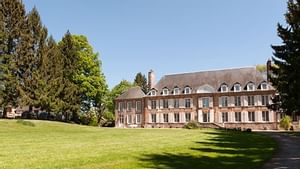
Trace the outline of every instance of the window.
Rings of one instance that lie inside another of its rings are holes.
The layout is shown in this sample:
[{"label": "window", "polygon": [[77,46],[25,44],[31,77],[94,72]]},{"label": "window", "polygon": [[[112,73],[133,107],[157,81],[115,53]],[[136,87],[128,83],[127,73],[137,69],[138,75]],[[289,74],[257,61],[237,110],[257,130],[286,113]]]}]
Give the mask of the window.
[{"label": "window", "polygon": [[179,99],[174,99],[174,108],[179,108]]},{"label": "window", "polygon": [[163,108],[168,108],[168,99],[164,99],[163,102]]},{"label": "window", "polygon": [[136,114],[136,122],[137,124],[141,123],[141,115],[140,114]]},{"label": "window", "polygon": [[241,96],[235,96],[234,99],[235,106],[241,106]]},{"label": "window", "polygon": [[255,119],[255,112],[248,112],[248,121],[253,121],[254,123]]},{"label": "window", "polygon": [[185,118],[186,122],[190,122],[191,120],[191,113],[185,113]]},{"label": "window", "polygon": [[118,105],[118,111],[122,111],[122,102],[119,102]]},{"label": "window", "polygon": [[234,92],[240,92],[241,91],[241,87],[240,84],[235,84],[234,87]]},{"label": "window", "polygon": [[221,106],[224,107],[228,107],[228,97],[227,96],[223,96],[222,98],[221,96]]},{"label": "window", "polygon": [[180,94],[180,92],[179,88],[174,88],[174,90],[173,94],[176,95]]},{"label": "window", "polygon": [[202,98],[202,107],[205,108],[209,108],[209,98]]},{"label": "window", "polygon": [[127,111],[131,111],[132,106],[132,102],[127,102]]},{"label": "window", "polygon": [[137,101],[136,104],[136,110],[137,112],[141,112],[142,108],[141,103],[141,101]]},{"label": "window", "polygon": [[156,114],[151,114],[151,121],[152,123],[156,123]]},{"label": "window", "polygon": [[261,96],[262,100],[262,105],[268,105],[269,101],[269,98],[266,94],[265,96]]},{"label": "window", "polygon": [[266,84],[265,82],[261,84],[261,90],[268,90],[268,87],[267,82]]},{"label": "window", "polygon": [[169,94],[169,90],[166,88],[164,89],[163,90],[163,95],[168,95]]},{"label": "window", "polygon": [[226,85],[222,85],[221,88],[221,92],[228,92],[228,86]]},{"label": "window", "polygon": [[185,99],[185,106],[186,108],[190,108],[191,106],[191,99]]},{"label": "window", "polygon": [[175,113],[174,116],[174,122],[177,122],[178,124],[179,120],[179,113]]},{"label": "window", "polygon": [[203,122],[210,122],[210,113],[208,112],[204,112],[203,115]]},{"label": "window", "polygon": [[224,122],[228,122],[228,112],[222,112],[222,120],[223,124]]},{"label": "window", "polygon": [[154,90],[153,89],[150,93],[151,96],[156,96],[156,91]]},{"label": "window", "polygon": [[255,89],[255,85],[252,83],[248,83],[247,87],[247,91],[254,91]]},{"label": "window", "polygon": [[241,122],[241,112],[235,112],[235,121],[237,122]]},{"label": "window", "polygon": [[184,90],[185,95],[186,94],[190,94],[191,92],[191,88],[190,87],[186,87]]},{"label": "window", "polygon": [[151,100],[151,109],[156,109],[156,100]]},{"label": "window", "polygon": [[132,123],[132,119],[131,115],[128,115],[128,124]]},{"label": "window", "polygon": [[254,106],[254,96],[248,96],[248,106]]},{"label": "window", "polygon": [[269,111],[262,111],[262,120],[265,121],[269,121]]},{"label": "window", "polygon": [[168,123],[168,114],[163,114],[164,123]]},{"label": "window", "polygon": [[124,115],[121,115],[119,116],[120,120],[120,124],[124,124]]}]

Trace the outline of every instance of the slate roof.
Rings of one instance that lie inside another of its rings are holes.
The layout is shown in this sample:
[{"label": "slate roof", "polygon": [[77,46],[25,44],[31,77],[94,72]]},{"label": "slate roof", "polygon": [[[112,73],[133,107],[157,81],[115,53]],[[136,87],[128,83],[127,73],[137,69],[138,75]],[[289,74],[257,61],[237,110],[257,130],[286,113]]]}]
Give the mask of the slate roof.
[{"label": "slate roof", "polygon": [[141,89],[140,87],[133,87],[131,88],[130,88],[122,93],[119,97],[115,98],[118,100],[125,99],[137,99],[142,98],[146,95],[145,94]]},{"label": "slate roof", "polygon": [[262,72],[257,71],[255,67],[246,67],[244,68],[238,68],[219,70],[188,73],[168,75],[163,76],[160,80],[155,86],[154,88],[158,91],[157,95],[161,95],[164,88],[168,88],[170,92],[176,87],[180,88],[181,92],[183,92],[184,88],[188,86],[192,88],[192,93],[196,93],[197,89],[202,86],[210,86],[215,92],[219,91],[222,84],[226,84],[230,90],[232,89],[234,84],[239,83],[243,90],[250,81],[255,84],[257,89],[261,83],[267,81],[266,77]]}]

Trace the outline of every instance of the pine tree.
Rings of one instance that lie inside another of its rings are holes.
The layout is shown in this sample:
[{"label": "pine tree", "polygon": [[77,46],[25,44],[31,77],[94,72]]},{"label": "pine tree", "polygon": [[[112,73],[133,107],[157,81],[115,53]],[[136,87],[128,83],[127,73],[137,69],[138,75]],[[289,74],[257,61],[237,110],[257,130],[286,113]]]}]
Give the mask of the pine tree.
[{"label": "pine tree", "polygon": [[[59,48],[62,56],[63,66],[63,79],[62,81],[63,89],[59,96],[61,99],[63,103],[62,110],[65,114],[67,120],[77,121],[78,114],[80,110],[80,95],[79,88],[76,84],[74,80],[74,76],[78,73],[79,69],[78,60],[78,56],[76,52],[76,48],[72,39],[72,36],[69,31],[68,31],[63,38],[59,43]],[[71,114],[71,119],[70,117]]]},{"label": "pine tree", "polygon": [[31,106],[40,107],[41,105],[39,95],[40,95],[39,90],[39,84],[40,78],[39,71],[41,64],[47,36],[47,30],[42,24],[38,11],[34,7],[31,12],[27,16],[27,20],[24,28],[23,29],[25,36],[22,38],[24,39],[21,43],[19,50],[21,54],[18,60],[20,72],[19,76],[18,76],[20,96],[20,101],[21,105],[27,105]]},{"label": "pine tree", "polygon": [[0,49],[0,68],[2,84],[2,103],[1,103],[4,107],[8,105],[16,106],[18,105],[19,97],[18,86],[19,82],[17,77],[22,73],[19,65],[20,63],[18,59],[21,57],[23,52],[20,49],[21,43],[25,41],[26,37],[26,29],[24,29],[26,25],[26,15],[25,8],[21,0],[0,0],[0,25],[1,23],[0,30],[0,42],[1,40]]},{"label": "pine tree", "polygon": [[61,54],[57,45],[54,39],[53,39],[51,35],[47,40],[44,49],[41,61],[41,66],[40,66],[38,71],[39,79],[38,83],[39,87],[37,88],[35,92],[39,98],[39,102],[41,109],[46,111],[47,112],[52,112],[57,113],[62,109],[63,103],[60,97],[60,94],[64,91],[62,91],[64,86],[63,83],[63,62]]},{"label": "pine tree", "polygon": [[141,87],[142,90],[145,94],[148,93],[149,89],[148,88],[147,79],[145,75],[144,75],[140,72],[138,73],[137,73],[134,80],[134,84]]},{"label": "pine tree", "polygon": [[273,76],[271,79],[271,81],[276,88],[279,93],[279,102],[281,109],[284,113],[291,114],[296,114],[300,115],[300,52],[300,0],[290,0],[288,3],[288,10],[285,16],[287,26],[285,27],[279,23],[277,29],[278,35],[282,40],[282,45],[273,45],[274,54],[273,61],[276,66],[272,66],[273,72]]}]

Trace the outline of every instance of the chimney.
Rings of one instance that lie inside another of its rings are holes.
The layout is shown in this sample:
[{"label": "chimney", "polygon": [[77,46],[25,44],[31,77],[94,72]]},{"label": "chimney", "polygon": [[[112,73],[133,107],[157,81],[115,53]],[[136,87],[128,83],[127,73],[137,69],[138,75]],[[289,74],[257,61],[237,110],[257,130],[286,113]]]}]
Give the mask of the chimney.
[{"label": "chimney", "polygon": [[149,90],[153,88],[155,84],[155,75],[153,70],[151,69],[148,73],[148,84]]},{"label": "chimney", "polygon": [[271,59],[268,59],[266,66],[267,68],[267,81],[270,82],[271,70],[271,68],[272,64]]}]

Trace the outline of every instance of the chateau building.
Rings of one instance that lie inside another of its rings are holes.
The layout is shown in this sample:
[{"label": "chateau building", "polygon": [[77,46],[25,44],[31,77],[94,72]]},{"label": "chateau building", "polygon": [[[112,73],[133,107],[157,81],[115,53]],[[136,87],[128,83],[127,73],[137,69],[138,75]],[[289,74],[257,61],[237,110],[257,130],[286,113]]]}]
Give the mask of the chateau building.
[{"label": "chateau building", "polygon": [[246,67],[244,68],[230,69],[179,74],[165,75],[155,85],[155,79],[154,72],[151,70],[148,75],[148,83],[151,88],[150,92],[145,95],[139,87],[135,87],[128,90],[123,93],[115,100],[116,106],[115,114],[116,118],[116,127],[132,127],[161,128],[182,127],[190,121],[197,121],[202,127],[214,127],[239,128],[243,129],[247,128],[256,129],[277,129],[279,115],[267,107],[271,103],[271,99],[275,94],[275,90],[268,81],[268,71],[264,73],[257,71],[255,67]]}]

